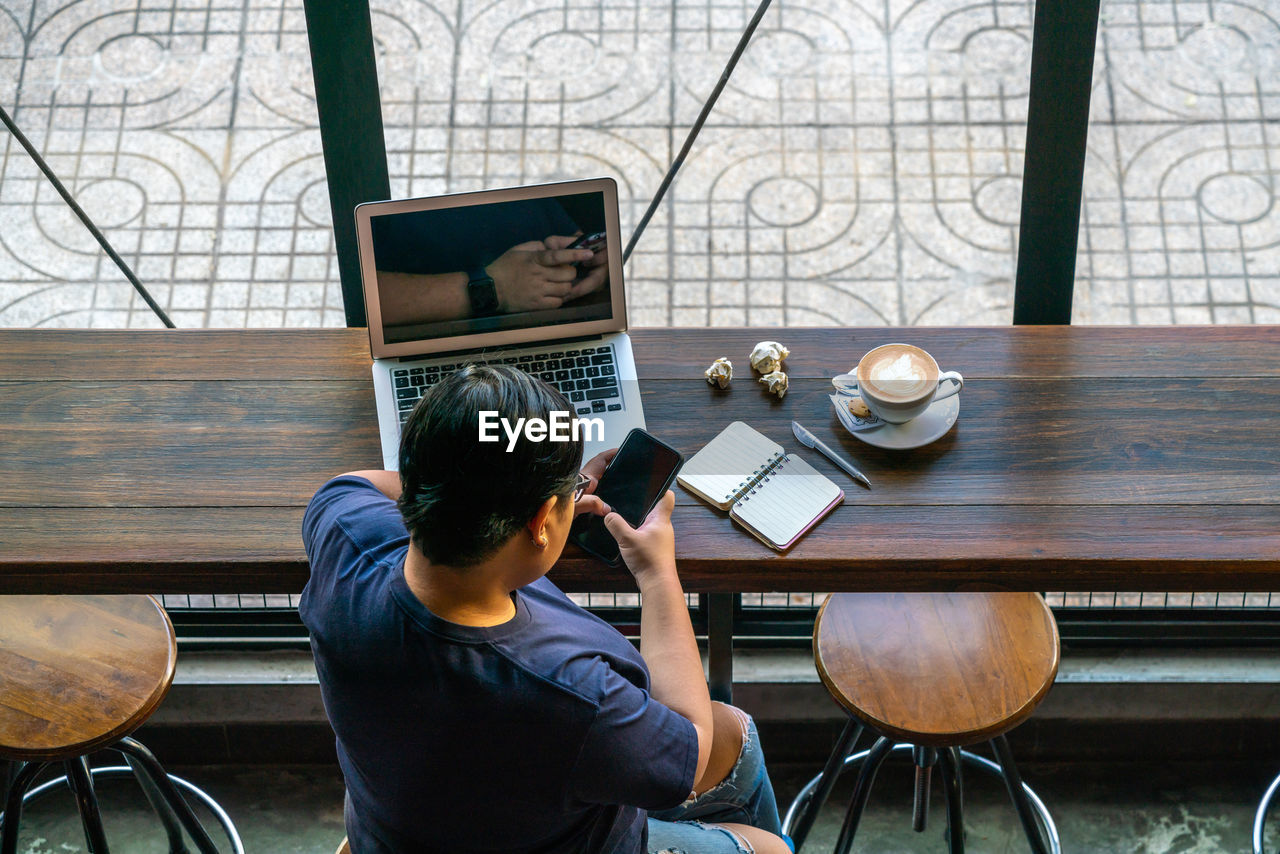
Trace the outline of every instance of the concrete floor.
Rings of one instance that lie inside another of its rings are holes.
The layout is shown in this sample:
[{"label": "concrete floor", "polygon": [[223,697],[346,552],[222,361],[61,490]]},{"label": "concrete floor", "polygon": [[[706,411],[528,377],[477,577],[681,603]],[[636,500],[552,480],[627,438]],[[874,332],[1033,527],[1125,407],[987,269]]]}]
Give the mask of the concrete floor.
[{"label": "concrete floor", "polygon": [[[1060,831],[1063,851],[1069,854],[1223,854],[1248,851],[1254,809],[1270,775],[1263,766],[1225,768],[1185,764],[1136,765],[1090,764],[1082,765],[1026,766],[1023,774],[1049,806]],[[235,819],[249,854],[331,854],[342,836],[341,781],[334,766],[204,767],[174,769],[212,794]],[[910,831],[910,769],[899,761],[881,771],[854,851],[882,854],[944,851],[941,792],[935,792],[931,824],[921,836]],[[1001,786],[971,773],[966,779],[966,821],[968,850],[977,854],[998,854],[1028,850]],[[100,793],[108,833],[117,854],[163,854],[166,842],[131,784],[103,784]],[[60,792],[28,808],[19,854],[71,854],[86,850],[69,795]],[[838,832],[850,782],[842,780],[804,849],[809,852],[829,851]],[[787,766],[774,769],[775,784],[784,807],[816,767]],[[1280,821],[1273,821],[1268,851],[1280,841]]]}]

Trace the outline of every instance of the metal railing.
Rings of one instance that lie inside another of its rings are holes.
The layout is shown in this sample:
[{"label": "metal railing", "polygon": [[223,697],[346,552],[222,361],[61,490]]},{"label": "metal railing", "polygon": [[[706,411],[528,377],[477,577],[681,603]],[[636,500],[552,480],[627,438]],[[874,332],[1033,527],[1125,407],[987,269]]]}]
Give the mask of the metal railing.
[{"label": "metal railing", "polygon": [[[1267,645],[1280,643],[1280,593],[1194,593],[1052,592],[1044,594],[1056,617],[1064,645],[1148,646],[1153,645]],[[185,647],[274,647],[306,644],[306,633],[297,614],[298,594],[167,594],[161,597]],[[741,647],[804,647],[809,645],[814,618],[826,594],[816,593],[749,593],[736,596],[733,623],[734,645]],[[639,593],[570,594],[573,600],[633,637],[639,636]],[[706,597],[687,594],[697,634],[705,636],[707,628]]]}]

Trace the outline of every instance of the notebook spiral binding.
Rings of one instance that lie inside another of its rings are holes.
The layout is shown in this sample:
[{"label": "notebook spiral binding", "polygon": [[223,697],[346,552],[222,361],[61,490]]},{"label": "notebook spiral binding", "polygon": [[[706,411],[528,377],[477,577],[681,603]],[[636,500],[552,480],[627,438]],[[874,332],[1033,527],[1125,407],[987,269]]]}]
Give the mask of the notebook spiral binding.
[{"label": "notebook spiral binding", "polygon": [[739,484],[738,488],[724,500],[744,503],[749,501],[751,495],[755,494],[757,486],[769,479],[786,462],[786,455],[782,452],[775,452],[769,462],[754,471],[751,477]]}]

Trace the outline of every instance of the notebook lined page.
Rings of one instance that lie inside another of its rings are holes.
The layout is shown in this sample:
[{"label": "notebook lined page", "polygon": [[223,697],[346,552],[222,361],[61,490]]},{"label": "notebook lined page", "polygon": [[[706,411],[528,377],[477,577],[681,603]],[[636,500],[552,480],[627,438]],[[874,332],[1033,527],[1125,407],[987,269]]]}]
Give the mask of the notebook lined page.
[{"label": "notebook lined page", "polygon": [[723,509],[727,509],[742,484],[784,452],[782,447],[743,422],[734,422],[684,464],[677,479],[683,486]]},{"label": "notebook lined page", "polygon": [[775,547],[782,547],[788,544],[822,515],[843,492],[839,487],[799,457],[787,456],[770,477],[738,501],[732,511],[734,516]]}]

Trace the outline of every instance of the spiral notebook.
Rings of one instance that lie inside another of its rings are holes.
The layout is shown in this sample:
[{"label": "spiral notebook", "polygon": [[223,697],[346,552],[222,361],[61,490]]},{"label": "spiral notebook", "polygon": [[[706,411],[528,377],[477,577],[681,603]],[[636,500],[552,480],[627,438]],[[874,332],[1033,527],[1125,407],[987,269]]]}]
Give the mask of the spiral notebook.
[{"label": "spiral notebook", "polygon": [[798,457],[788,455],[784,448],[743,422],[733,422],[683,465],[677,480],[683,487],[722,510],[728,510],[731,519],[772,548],[784,551],[844,500],[843,489]]}]

